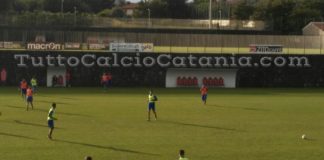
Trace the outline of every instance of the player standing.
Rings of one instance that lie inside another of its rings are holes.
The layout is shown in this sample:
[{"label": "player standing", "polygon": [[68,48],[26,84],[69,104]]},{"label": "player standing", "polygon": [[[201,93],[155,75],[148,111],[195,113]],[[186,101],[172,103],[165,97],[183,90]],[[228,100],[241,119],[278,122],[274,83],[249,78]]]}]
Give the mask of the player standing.
[{"label": "player standing", "polygon": [[26,91],[26,106],[27,106],[26,110],[28,111],[29,105],[30,104],[33,110],[33,93],[32,88],[28,87],[28,89]]},{"label": "player standing", "polygon": [[26,93],[28,85],[25,79],[22,79],[21,83],[20,81],[20,87],[21,95],[24,101],[25,99],[26,101]]},{"label": "player standing", "polygon": [[149,91],[148,102],[148,120],[146,121],[150,121],[150,114],[152,110],[155,116],[155,120],[157,120],[157,117],[155,105],[155,101],[157,101],[157,97],[153,94],[152,90]]},{"label": "player standing", "polygon": [[34,77],[33,77],[30,82],[31,84],[33,93],[36,93],[37,85],[37,79]]},{"label": "player standing", "polygon": [[105,91],[106,91],[109,84],[109,77],[107,73],[105,73],[102,75],[101,82],[102,84]]},{"label": "player standing", "polygon": [[49,111],[47,120],[48,122],[49,131],[48,136],[49,139],[52,139],[52,135],[54,128],[54,120],[56,120],[58,119],[54,117],[54,113],[56,108],[56,103],[52,103],[52,106]]},{"label": "player standing", "polygon": [[205,106],[207,101],[207,96],[208,90],[207,86],[203,85],[202,86],[200,90],[202,98],[202,100],[204,104]]}]

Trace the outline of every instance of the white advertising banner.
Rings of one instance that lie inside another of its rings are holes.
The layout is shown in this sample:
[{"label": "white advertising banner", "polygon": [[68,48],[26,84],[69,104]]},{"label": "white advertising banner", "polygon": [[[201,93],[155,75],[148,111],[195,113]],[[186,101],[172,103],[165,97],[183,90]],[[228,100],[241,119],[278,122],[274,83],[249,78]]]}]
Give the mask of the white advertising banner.
[{"label": "white advertising banner", "polygon": [[181,87],[177,82],[180,76],[181,77],[186,77],[197,78],[197,85],[190,87],[201,87],[204,83],[204,79],[215,78],[221,79],[222,83],[222,85],[209,86],[210,87],[215,87],[232,88],[236,88],[236,79],[237,69],[200,69],[180,68],[171,68],[167,70],[166,79],[166,88],[170,88]]},{"label": "white advertising banner", "polygon": [[153,43],[110,43],[110,47],[109,47],[111,52],[153,52],[154,48],[154,47]]}]

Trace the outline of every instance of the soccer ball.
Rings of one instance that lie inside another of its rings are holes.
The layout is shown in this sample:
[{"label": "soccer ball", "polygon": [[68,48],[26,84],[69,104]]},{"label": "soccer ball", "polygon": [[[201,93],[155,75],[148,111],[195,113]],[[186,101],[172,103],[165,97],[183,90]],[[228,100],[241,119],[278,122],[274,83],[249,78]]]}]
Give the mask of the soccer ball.
[{"label": "soccer ball", "polygon": [[300,137],[305,140],[306,139],[306,135],[304,134]]}]

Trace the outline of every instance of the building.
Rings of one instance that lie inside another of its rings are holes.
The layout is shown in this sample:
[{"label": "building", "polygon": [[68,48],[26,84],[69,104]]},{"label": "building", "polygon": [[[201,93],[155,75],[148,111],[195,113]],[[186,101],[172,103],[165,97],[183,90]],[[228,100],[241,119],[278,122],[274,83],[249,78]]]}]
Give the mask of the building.
[{"label": "building", "polygon": [[303,28],[303,34],[305,35],[320,36],[324,36],[324,22],[311,22]]},{"label": "building", "polygon": [[128,16],[132,17],[133,16],[135,11],[138,7],[138,4],[134,3],[127,3],[126,5],[122,6],[122,8],[124,12],[126,15],[127,16]]}]

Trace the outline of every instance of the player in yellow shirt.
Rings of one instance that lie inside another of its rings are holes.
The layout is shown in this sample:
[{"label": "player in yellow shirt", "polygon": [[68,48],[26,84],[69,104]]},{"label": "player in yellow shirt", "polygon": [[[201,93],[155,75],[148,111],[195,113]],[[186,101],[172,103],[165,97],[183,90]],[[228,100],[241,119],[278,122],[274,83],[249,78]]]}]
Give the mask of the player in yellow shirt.
[{"label": "player in yellow shirt", "polygon": [[153,94],[152,90],[149,91],[148,100],[148,117],[147,121],[150,121],[150,114],[152,110],[155,116],[155,120],[157,120],[157,116],[156,112],[155,103],[157,101],[157,97]]},{"label": "player in yellow shirt", "polygon": [[34,77],[33,77],[30,82],[30,85],[31,83],[33,93],[36,93],[37,85],[37,79]]},{"label": "player in yellow shirt", "polygon": [[56,120],[58,119],[54,117],[54,113],[56,108],[56,103],[52,103],[52,106],[49,111],[47,119],[48,123],[49,130],[48,137],[50,139],[52,139],[52,135],[54,128],[54,120]]}]

